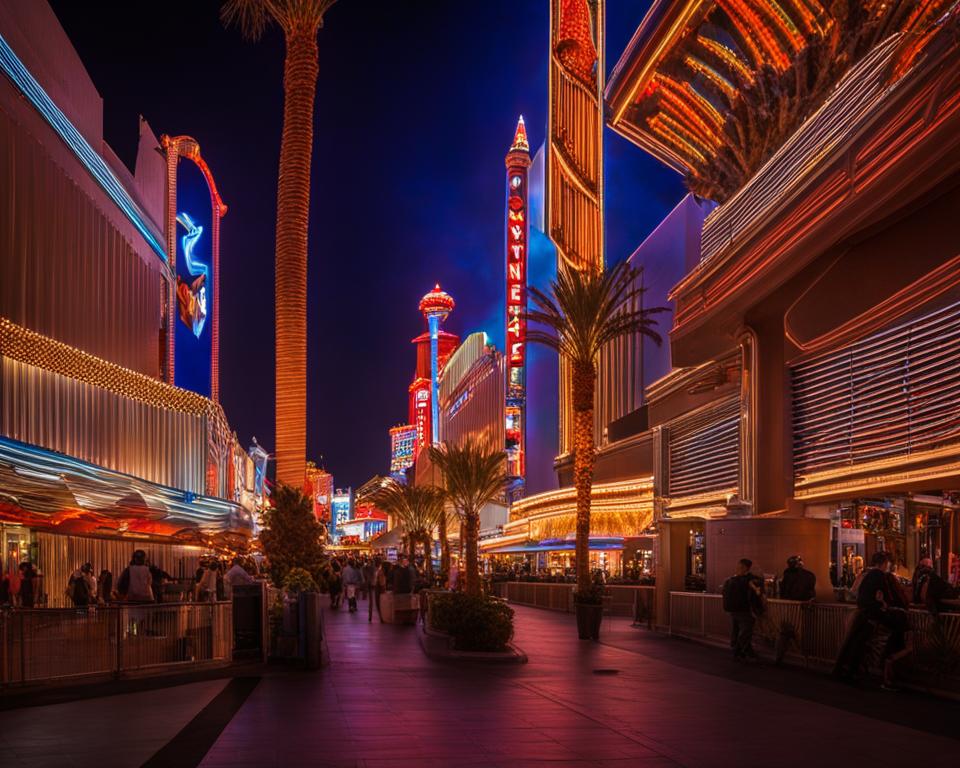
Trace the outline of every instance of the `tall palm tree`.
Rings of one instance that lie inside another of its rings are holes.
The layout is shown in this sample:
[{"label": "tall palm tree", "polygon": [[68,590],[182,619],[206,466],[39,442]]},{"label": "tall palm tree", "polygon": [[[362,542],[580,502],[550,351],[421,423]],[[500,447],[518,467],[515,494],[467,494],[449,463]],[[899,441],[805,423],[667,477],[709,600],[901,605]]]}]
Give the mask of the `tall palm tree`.
[{"label": "tall palm tree", "polygon": [[445,492],[463,522],[461,540],[465,553],[465,592],[476,597],[482,594],[479,569],[479,533],[480,511],[487,504],[501,497],[504,493],[507,483],[505,452],[494,447],[487,441],[469,438],[461,445],[445,444],[430,447],[430,459],[442,472]]},{"label": "tall palm tree", "polygon": [[527,331],[527,340],[552,348],[568,361],[572,375],[572,394],[574,418],[574,482],[576,490],[576,550],[577,592],[584,596],[590,591],[589,550],[591,495],[595,457],[594,428],[594,396],[597,373],[596,365],[599,354],[607,343],[625,335],[640,334],[661,344],[661,336],[654,330],[655,322],[652,316],[666,308],[634,308],[634,299],[643,294],[640,271],[623,262],[607,270],[578,270],[562,267],[548,295],[530,285],[530,295],[537,309],[527,312],[526,318],[541,327]]},{"label": "tall palm tree", "polygon": [[446,514],[444,493],[441,489],[428,485],[411,486],[390,478],[369,497],[377,506],[395,516],[399,524],[406,533],[409,543],[411,556],[415,556],[417,544],[422,544],[424,551],[425,570],[429,583],[433,580],[432,552],[432,533]]},{"label": "tall palm tree", "polygon": [[286,48],[284,68],[284,112],[280,158],[275,244],[275,302],[276,324],[275,376],[276,430],[276,480],[300,488],[304,483],[306,466],[307,318],[307,249],[314,111],[318,66],[317,34],[323,23],[323,16],[335,0],[227,0],[221,8],[221,18],[226,25],[236,24],[247,39],[258,40],[269,23],[277,24],[284,33]]}]

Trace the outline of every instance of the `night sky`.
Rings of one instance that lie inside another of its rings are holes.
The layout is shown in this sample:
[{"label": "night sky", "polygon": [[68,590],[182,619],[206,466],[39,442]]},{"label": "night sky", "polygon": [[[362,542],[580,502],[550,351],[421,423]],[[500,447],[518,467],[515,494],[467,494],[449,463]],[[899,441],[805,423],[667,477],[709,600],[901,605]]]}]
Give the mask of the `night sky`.
[{"label": "night sky", "polygon": [[[485,329],[502,350],[504,160],[519,113],[524,115],[533,151],[544,141],[547,101],[548,9],[547,0],[338,0],[321,31],[309,246],[309,458],[326,463],[338,486],[357,485],[389,469],[388,427],[405,422],[415,353],[409,341],[425,327],[416,303],[438,280],[458,304],[446,327],[461,335]],[[221,225],[221,398],[228,417],[244,445],[254,434],[267,448],[273,448],[273,255],[277,173],[282,117],[283,35],[272,28],[258,44],[243,42],[238,31],[220,27],[217,2],[169,0],[161,4],[52,0],[53,7],[105,101],[105,139],[131,168],[135,159],[138,115],[143,114],[156,134],[188,134],[197,139],[229,210]],[[625,259],[683,195],[681,178],[609,130],[606,143],[608,260]],[[639,23],[650,0],[607,0],[608,73]]]}]

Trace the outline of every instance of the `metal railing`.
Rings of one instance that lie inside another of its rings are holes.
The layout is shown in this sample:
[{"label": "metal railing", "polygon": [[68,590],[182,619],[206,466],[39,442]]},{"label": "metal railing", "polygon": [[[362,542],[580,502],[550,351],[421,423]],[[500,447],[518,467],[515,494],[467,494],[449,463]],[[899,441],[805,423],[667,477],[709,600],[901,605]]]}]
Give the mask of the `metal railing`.
[{"label": "metal railing", "polygon": [[[786,643],[785,659],[803,663],[832,664],[836,659],[845,638],[848,624],[856,610],[856,605],[839,603],[807,603],[769,598],[765,612],[754,629],[760,645],[775,646],[778,641]],[[730,619],[723,611],[721,594],[670,592],[670,633],[725,646],[730,642]],[[909,612],[914,649],[922,651],[930,646],[935,618],[925,610],[914,609]],[[940,615],[940,623],[947,643],[960,654],[960,614],[948,613]]]},{"label": "metal railing", "polygon": [[4,611],[0,616],[0,685],[22,684],[94,675],[121,675],[128,672],[229,661],[233,655],[232,602],[207,602],[203,603],[116,605],[86,609],[47,609]]},{"label": "metal railing", "polygon": [[[552,610],[570,612],[574,610],[573,598],[574,584],[568,583],[536,582],[499,582],[497,593],[512,603]],[[606,585],[605,607],[610,614],[621,616],[635,616],[636,600],[639,598],[648,616],[654,605],[653,595],[655,587],[651,586],[617,585]]]}]

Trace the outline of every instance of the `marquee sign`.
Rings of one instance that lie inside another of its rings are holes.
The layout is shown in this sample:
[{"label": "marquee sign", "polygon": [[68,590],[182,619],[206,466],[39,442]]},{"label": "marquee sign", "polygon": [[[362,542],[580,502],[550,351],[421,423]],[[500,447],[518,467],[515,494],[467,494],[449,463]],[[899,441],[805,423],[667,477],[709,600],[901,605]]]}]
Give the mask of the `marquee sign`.
[{"label": "marquee sign", "polygon": [[507,372],[507,393],[505,402],[507,471],[510,476],[522,479],[525,473],[524,461],[525,449],[525,391],[527,283],[528,214],[527,195],[528,169],[531,163],[524,123],[522,116],[518,123],[513,143],[506,157],[507,182],[506,229],[506,318],[505,337]]}]

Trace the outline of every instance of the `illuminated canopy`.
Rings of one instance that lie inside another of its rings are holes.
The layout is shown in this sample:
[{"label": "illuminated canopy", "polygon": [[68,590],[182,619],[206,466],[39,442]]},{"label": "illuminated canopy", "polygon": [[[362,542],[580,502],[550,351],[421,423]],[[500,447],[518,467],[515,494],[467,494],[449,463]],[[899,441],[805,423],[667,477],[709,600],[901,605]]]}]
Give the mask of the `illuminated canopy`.
[{"label": "illuminated canopy", "polygon": [[606,91],[611,126],[687,177],[688,187],[697,194],[721,202],[738,190],[828,96],[845,73],[882,41],[897,33],[904,33],[899,63],[891,68],[889,78],[899,77],[938,31],[956,22],[957,12],[952,0],[866,0],[852,3],[832,0],[657,0],[647,14],[613,72]]}]

